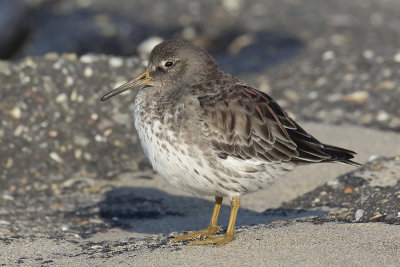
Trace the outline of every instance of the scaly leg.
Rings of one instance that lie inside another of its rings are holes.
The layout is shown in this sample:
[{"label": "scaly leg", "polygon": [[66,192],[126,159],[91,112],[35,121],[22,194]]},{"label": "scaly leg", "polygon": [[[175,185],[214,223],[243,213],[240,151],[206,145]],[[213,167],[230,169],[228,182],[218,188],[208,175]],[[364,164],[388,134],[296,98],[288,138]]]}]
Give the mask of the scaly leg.
[{"label": "scaly leg", "polygon": [[235,222],[236,222],[237,214],[240,204],[240,196],[236,196],[232,198],[231,203],[231,213],[227,230],[224,236],[210,236],[206,239],[202,240],[189,242],[187,245],[205,245],[214,244],[217,248],[217,246],[221,246],[226,244],[233,240],[236,236],[236,234],[234,230]]},{"label": "scaly leg", "polygon": [[194,239],[197,238],[207,238],[214,235],[217,232],[221,231],[221,228],[217,225],[219,212],[223,199],[222,197],[216,197],[215,199],[215,203],[213,212],[209,226],[206,229],[198,231],[193,232],[186,235],[180,236],[174,238],[170,241],[175,242]]}]

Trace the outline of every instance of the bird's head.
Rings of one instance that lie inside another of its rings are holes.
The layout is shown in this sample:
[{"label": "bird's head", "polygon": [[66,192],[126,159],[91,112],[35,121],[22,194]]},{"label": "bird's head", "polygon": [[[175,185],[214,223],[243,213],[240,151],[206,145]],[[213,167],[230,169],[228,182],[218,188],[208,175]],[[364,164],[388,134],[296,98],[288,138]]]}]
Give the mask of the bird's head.
[{"label": "bird's head", "polygon": [[211,75],[215,74],[218,68],[217,63],[208,52],[194,45],[184,41],[176,40],[167,40],[155,46],[151,52],[147,70],[141,75],[104,95],[100,100],[104,101],[127,90],[146,85],[165,89],[189,87],[203,82]]}]

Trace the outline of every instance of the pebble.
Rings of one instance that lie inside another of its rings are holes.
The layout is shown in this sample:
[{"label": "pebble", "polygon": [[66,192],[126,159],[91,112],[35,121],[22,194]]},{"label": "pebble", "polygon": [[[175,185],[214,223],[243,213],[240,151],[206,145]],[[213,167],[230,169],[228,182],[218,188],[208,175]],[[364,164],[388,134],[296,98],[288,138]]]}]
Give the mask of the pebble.
[{"label": "pebble", "polygon": [[58,155],[59,154],[55,152],[51,152],[49,155],[50,158],[55,161],[59,163],[63,163],[65,161]]},{"label": "pebble", "polygon": [[84,159],[88,161],[90,161],[92,159],[92,155],[90,153],[86,152],[84,154]]},{"label": "pebble", "polygon": [[57,103],[61,103],[66,102],[68,98],[66,94],[64,93],[62,93],[58,95],[55,100],[56,100]]},{"label": "pebble", "polygon": [[389,115],[386,111],[380,110],[382,111],[379,111],[376,117],[377,121],[387,121],[389,119]]},{"label": "pebble", "polygon": [[332,94],[328,96],[327,97],[328,102],[332,102],[330,103],[336,102],[342,99],[344,97],[340,94],[336,93],[334,94]]},{"label": "pebble", "polygon": [[81,149],[78,149],[74,150],[74,156],[76,159],[80,159],[82,155],[82,150]]},{"label": "pebble", "polygon": [[13,162],[14,163],[12,158],[10,158],[12,157],[8,158],[6,162],[5,167],[9,169],[10,168],[13,166]]},{"label": "pebble", "polygon": [[54,130],[50,130],[49,132],[48,130],[48,134],[49,136],[54,138],[57,137],[58,133],[58,132]]},{"label": "pebble", "polygon": [[22,125],[19,125],[15,128],[14,133],[14,135],[18,137],[22,135],[22,134],[25,130],[25,126],[21,124]]},{"label": "pebble", "polygon": [[106,138],[98,134],[96,135],[95,135],[94,139],[98,142],[105,142],[108,140]]},{"label": "pebble", "polygon": [[400,63],[400,52],[399,52],[395,54],[393,59],[394,59],[395,62]]},{"label": "pebble", "polygon": [[395,88],[396,84],[394,81],[390,80],[387,80],[383,81],[378,85],[379,89],[387,90],[391,90]]},{"label": "pebble", "polygon": [[1,195],[0,193],[0,198],[4,200],[8,200],[13,201],[14,199],[14,197],[13,196],[6,193],[2,193]]},{"label": "pebble", "polygon": [[93,74],[93,69],[91,67],[87,67],[85,68],[83,73],[85,77],[91,77]]},{"label": "pebble", "polygon": [[358,209],[355,214],[355,221],[359,221],[362,217],[363,216],[365,211],[362,209]]},{"label": "pebble", "polygon": [[91,140],[83,136],[79,135],[75,135],[73,138],[73,142],[77,145],[83,146],[84,147],[88,145],[90,141]]},{"label": "pebble", "polygon": [[121,58],[115,57],[111,57],[109,60],[109,65],[114,68],[118,68],[122,66],[123,64],[123,60]]},{"label": "pebble", "polygon": [[309,93],[307,97],[312,100],[317,98],[318,96],[318,92],[314,91],[313,91]]},{"label": "pebble", "polygon": [[300,98],[298,94],[293,90],[288,90],[284,91],[284,96],[285,100],[287,100],[289,102],[297,102]]},{"label": "pebble", "polygon": [[110,128],[108,129],[106,129],[103,133],[104,136],[107,137],[112,133],[112,129]]},{"label": "pebble", "polygon": [[369,96],[369,93],[366,91],[355,91],[355,92],[348,94],[342,97],[342,100],[346,102],[354,102],[361,103],[365,102],[366,98],[367,100]]},{"label": "pebble", "polygon": [[20,119],[21,117],[21,113],[22,115],[21,109],[19,107],[15,106],[15,107],[11,109],[9,113],[11,117],[15,119]]},{"label": "pebble", "polygon": [[229,12],[234,13],[235,13],[239,12],[242,6],[242,1],[240,0],[223,0],[222,3],[222,4]]},{"label": "pebble", "polygon": [[72,86],[74,84],[74,80],[73,77],[69,76],[68,75],[65,79],[65,86],[68,87]]},{"label": "pebble", "polygon": [[364,58],[368,59],[372,59],[374,56],[375,55],[373,51],[371,50],[365,50],[363,53]]},{"label": "pebble", "polygon": [[333,51],[327,51],[322,54],[322,59],[325,60],[330,60],[335,58],[335,55]]},{"label": "pebble", "polygon": [[78,97],[78,94],[76,90],[72,90],[70,97],[70,100],[74,102],[77,101]]},{"label": "pebble", "polygon": [[137,50],[140,55],[149,55],[151,51],[155,46],[163,41],[163,38],[157,36],[153,36],[145,40],[139,44]]},{"label": "pebble", "polygon": [[327,185],[333,188],[337,188],[340,184],[339,180],[337,179],[333,179],[329,181],[326,183]]},{"label": "pebble", "polygon": [[377,159],[379,156],[377,155],[371,155],[368,159],[368,161],[372,161]]},{"label": "pebble", "polygon": [[53,52],[48,52],[50,53],[46,53],[44,56],[45,59],[50,61],[54,61],[58,59],[59,57],[59,56],[57,53]]},{"label": "pebble", "polygon": [[1,73],[7,76],[11,75],[11,70],[9,64],[5,62],[0,60],[0,73]]},{"label": "pebble", "polygon": [[90,64],[94,62],[98,61],[98,57],[96,55],[90,54],[85,54],[80,57],[80,61],[83,63]]}]

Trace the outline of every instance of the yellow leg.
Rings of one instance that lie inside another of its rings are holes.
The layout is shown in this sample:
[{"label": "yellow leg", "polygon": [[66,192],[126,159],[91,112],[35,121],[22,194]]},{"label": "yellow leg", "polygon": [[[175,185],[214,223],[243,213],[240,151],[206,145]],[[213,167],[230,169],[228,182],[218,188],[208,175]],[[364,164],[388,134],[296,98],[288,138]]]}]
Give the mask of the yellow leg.
[{"label": "yellow leg", "polygon": [[214,244],[217,248],[217,246],[221,246],[226,244],[233,240],[236,236],[236,234],[234,230],[235,222],[236,222],[237,214],[240,204],[240,198],[238,195],[237,197],[233,197],[231,201],[231,213],[227,230],[224,236],[210,236],[206,239],[197,241],[189,242],[188,245],[205,245]]},{"label": "yellow leg", "polygon": [[221,228],[217,225],[219,212],[223,199],[222,197],[216,197],[215,199],[215,203],[213,212],[209,226],[206,229],[198,231],[193,232],[186,235],[180,236],[174,238],[170,241],[175,242],[194,239],[197,238],[207,238],[214,235],[217,232],[221,231]]}]

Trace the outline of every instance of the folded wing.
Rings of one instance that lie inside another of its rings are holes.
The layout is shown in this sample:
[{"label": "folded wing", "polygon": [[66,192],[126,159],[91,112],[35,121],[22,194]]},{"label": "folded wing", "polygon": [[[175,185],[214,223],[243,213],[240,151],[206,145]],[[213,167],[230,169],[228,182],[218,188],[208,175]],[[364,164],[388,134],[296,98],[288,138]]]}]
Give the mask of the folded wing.
[{"label": "folded wing", "polygon": [[307,163],[329,161],[337,161],[353,165],[358,164],[350,160],[356,153],[352,151],[324,144],[320,142],[304,130],[270,97],[266,94],[248,86],[238,85],[220,94],[199,97],[201,112],[200,117],[203,123],[203,130],[215,152],[221,158],[233,157],[239,159],[254,159],[269,162],[288,162]]}]

